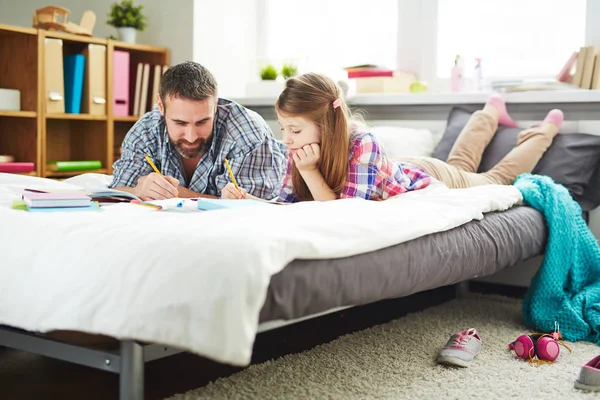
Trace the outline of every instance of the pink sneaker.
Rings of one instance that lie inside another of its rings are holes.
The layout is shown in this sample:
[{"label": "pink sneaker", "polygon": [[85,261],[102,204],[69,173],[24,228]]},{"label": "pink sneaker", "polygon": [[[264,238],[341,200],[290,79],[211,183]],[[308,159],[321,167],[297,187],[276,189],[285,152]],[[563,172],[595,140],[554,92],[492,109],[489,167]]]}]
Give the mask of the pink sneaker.
[{"label": "pink sneaker", "polygon": [[437,363],[464,367],[468,367],[480,351],[482,346],[482,341],[475,328],[471,328],[451,336],[445,347],[440,352],[437,358]]},{"label": "pink sneaker", "polygon": [[586,391],[600,391],[600,356],[596,356],[588,362],[581,367],[578,378],[575,380],[574,385],[575,388]]}]

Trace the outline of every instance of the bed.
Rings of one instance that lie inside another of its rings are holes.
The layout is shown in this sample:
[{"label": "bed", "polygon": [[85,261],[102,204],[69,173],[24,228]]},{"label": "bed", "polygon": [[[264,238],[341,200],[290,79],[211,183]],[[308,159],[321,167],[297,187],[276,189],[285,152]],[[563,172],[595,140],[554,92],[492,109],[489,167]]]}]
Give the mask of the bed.
[{"label": "bed", "polygon": [[[335,203],[307,203],[290,206],[277,206],[209,212],[154,212],[132,204],[112,205],[98,212],[72,213],[31,213],[9,209],[9,205],[26,186],[44,189],[69,187],[72,183],[0,174],[0,242],[4,244],[2,273],[5,278],[0,283],[0,344],[121,374],[120,398],[143,399],[143,363],[185,350],[232,365],[246,365],[250,359],[253,341],[258,332],[344,308],[399,297],[489,274],[542,253],[547,232],[541,214],[521,204],[522,199],[516,187],[494,186],[457,190],[434,187],[384,202],[344,200]],[[59,330],[103,335],[120,340],[117,349],[99,349],[64,342],[43,334]],[[295,229],[281,230],[281,220]],[[347,217],[351,215],[369,216],[364,220]],[[244,231],[243,226],[256,226]]]}]

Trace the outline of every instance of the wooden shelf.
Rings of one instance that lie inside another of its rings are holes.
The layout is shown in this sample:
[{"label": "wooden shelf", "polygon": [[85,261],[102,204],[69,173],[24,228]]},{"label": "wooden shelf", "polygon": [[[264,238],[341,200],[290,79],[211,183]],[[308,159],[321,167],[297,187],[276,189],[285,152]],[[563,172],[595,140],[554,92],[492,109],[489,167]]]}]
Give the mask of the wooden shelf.
[{"label": "wooden shelf", "polygon": [[104,115],[100,115],[80,114],[70,114],[66,113],[64,114],[46,114],[46,119],[70,120],[96,121],[106,121],[108,116]]},{"label": "wooden shelf", "polygon": [[37,112],[33,111],[8,111],[0,110],[0,117],[7,117],[28,118],[37,118]]},{"label": "wooden shelf", "polygon": [[[72,34],[66,32],[0,24],[0,60],[11,60],[0,64],[0,87],[20,90],[22,111],[0,111],[0,154],[12,154],[16,160],[30,160],[34,162],[37,170],[29,175],[62,179],[85,173],[112,174],[112,166],[117,155],[114,148],[119,147],[131,125],[137,121],[141,116],[113,116],[113,105],[116,99],[113,92],[114,66],[114,56],[117,51],[129,52],[130,95],[133,91],[138,64],[170,66],[170,52],[168,48],[139,44],[131,44],[111,39]],[[67,113],[60,103],[48,101],[47,95],[50,91],[59,93],[66,103],[63,78],[64,69],[57,72],[59,65],[67,55],[85,55],[85,72],[81,108],[82,114]],[[48,160],[100,160],[104,169],[55,172],[46,170]],[[94,97],[103,97],[106,105],[99,110],[89,104],[92,91]],[[94,72],[92,77],[87,69],[92,63]],[[103,113],[98,115],[89,112]]]},{"label": "wooden shelf", "polygon": [[36,35],[38,34],[38,30],[34,28],[33,28],[14,26],[4,24],[0,24],[0,31],[3,31],[17,33],[25,34]]},{"label": "wooden shelf", "polygon": [[61,39],[67,41],[88,43],[97,44],[108,45],[108,39],[79,35],[58,31],[44,31],[44,37]]},{"label": "wooden shelf", "polygon": [[33,176],[37,176],[37,172],[33,171],[31,172],[27,172],[17,173],[14,174],[18,175]]},{"label": "wooden shelf", "polygon": [[101,168],[103,169],[86,170],[70,171],[58,172],[50,171],[46,171],[46,177],[51,178],[65,178],[75,176],[80,174],[89,173],[105,174],[109,171],[105,168]]},{"label": "wooden shelf", "polygon": [[136,122],[141,118],[138,116],[115,116],[114,119],[115,122]]},{"label": "wooden shelf", "polygon": [[167,48],[153,46],[142,44],[129,43],[118,41],[112,40],[115,49],[122,50],[130,50],[144,52],[165,53],[169,52]]}]

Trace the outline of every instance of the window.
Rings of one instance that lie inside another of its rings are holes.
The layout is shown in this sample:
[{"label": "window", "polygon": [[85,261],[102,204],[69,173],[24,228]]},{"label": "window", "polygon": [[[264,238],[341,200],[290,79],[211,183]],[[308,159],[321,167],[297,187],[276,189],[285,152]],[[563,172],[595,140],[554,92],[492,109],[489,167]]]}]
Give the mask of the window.
[{"label": "window", "polygon": [[368,63],[395,68],[397,50],[398,0],[380,0],[371,3],[361,0],[267,0],[265,7],[266,15],[261,19],[264,23],[263,48],[261,53],[264,59],[256,60],[260,63],[271,62],[278,65],[285,61],[297,62],[301,69],[332,74],[347,66]]},{"label": "window", "polygon": [[473,68],[475,57],[481,57],[483,70],[486,77],[505,78],[517,77],[524,78],[555,77],[574,51],[585,44],[586,24],[586,0],[507,0],[491,2],[476,0],[437,0],[437,78],[449,78],[456,54],[460,54],[465,60],[464,66],[467,73]]}]

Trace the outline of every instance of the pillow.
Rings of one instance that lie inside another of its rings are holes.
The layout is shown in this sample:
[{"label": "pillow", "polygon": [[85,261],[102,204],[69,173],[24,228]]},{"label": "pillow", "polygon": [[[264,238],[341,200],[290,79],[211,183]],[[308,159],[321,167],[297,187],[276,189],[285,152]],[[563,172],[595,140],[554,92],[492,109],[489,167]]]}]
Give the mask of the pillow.
[{"label": "pillow", "polygon": [[368,131],[374,135],[384,150],[388,158],[395,161],[403,157],[432,157],[436,144],[436,139],[433,133],[427,129],[417,129],[400,127],[384,126],[376,126],[374,127],[369,127]]},{"label": "pillow", "polygon": [[[571,193],[575,200],[580,201],[585,195],[600,160],[600,136],[581,133],[558,134],[552,144],[540,160],[532,173],[549,176],[556,182],[566,187]],[[484,152],[478,172],[484,172],[489,170],[503,158],[517,143],[517,134],[525,128],[512,128],[501,125],[490,143]],[[453,145],[458,136],[473,112],[454,106],[449,115],[446,129],[440,141],[433,153],[433,157],[446,161]],[[600,191],[596,183],[596,190]]]}]

